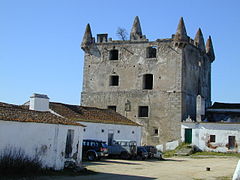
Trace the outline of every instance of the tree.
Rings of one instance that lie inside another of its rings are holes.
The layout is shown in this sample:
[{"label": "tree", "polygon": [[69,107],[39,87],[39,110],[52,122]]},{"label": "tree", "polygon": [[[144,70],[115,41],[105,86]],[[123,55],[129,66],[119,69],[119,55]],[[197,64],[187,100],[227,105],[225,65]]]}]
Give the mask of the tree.
[{"label": "tree", "polygon": [[118,27],[116,34],[120,39],[124,41],[127,40],[127,36],[128,34],[125,28]]}]

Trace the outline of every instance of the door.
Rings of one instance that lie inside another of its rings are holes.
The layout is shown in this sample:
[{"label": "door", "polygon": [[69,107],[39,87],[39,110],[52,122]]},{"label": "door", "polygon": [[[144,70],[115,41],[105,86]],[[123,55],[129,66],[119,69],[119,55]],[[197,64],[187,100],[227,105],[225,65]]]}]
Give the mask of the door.
[{"label": "door", "polygon": [[228,136],[228,139],[229,149],[234,149],[235,147],[235,136]]},{"label": "door", "polygon": [[113,139],[114,135],[113,131],[109,131],[108,134],[108,146],[111,146],[113,142]]},{"label": "door", "polygon": [[192,129],[185,129],[185,143],[187,143],[191,144],[192,142]]}]

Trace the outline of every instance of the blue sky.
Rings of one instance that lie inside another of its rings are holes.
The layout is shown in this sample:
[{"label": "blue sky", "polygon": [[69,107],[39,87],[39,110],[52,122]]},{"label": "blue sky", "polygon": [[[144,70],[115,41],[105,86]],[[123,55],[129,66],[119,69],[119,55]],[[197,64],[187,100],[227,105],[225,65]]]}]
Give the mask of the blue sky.
[{"label": "blue sky", "polygon": [[52,101],[74,104],[80,104],[80,93],[82,89],[83,63],[84,59],[83,52],[80,48],[80,44],[85,30],[86,24],[90,23],[93,35],[101,33],[107,33],[114,39],[118,39],[116,35],[116,31],[118,27],[124,27],[129,33],[135,16],[138,15],[140,19],[143,32],[149,40],[168,38],[175,33],[179,19],[183,16],[188,34],[193,39],[197,30],[200,26],[206,41],[208,35],[212,36],[216,59],[212,65],[212,101],[229,102],[240,102],[240,98],[239,94],[240,90],[239,78],[240,56],[240,9],[240,0],[203,0],[199,1],[189,0],[183,0],[179,1],[175,0],[164,1],[158,0],[100,0],[91,0],[87,1],[75,0],[0,0],[0,101],[15,104],[21,104],[27,101],[33,93],[40,93],[47,94]]}]

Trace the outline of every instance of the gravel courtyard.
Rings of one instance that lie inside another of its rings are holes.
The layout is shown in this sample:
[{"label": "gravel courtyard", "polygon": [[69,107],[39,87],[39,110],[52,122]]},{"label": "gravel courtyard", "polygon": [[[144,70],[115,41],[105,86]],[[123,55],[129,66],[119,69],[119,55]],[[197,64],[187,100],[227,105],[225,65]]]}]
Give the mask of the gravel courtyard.
[{"label": "gravel courtyard", "polygon": [[[239,159],[234,157],[226,157],[204,158],[200,158],[178,157],[174,157],[164,160],[160,161],[154,160],[141,161],[110,159],[101,161],[93,162],[83,162],[87,169],[100,173],[93,175],[82,176],[68,177],[56,177],[56,179],[61,180],[83,180],[87,179],[94,180],[103,179],[105,180],[109,179],[120,180],[135,180],[140,179],[149,180],[153,179],[172,180],[177,180],[208,179],[215,179],[228,179],[225,177],[230,177],[232,176],[236,166]],[[55,177],[47,178],[41,178],[41,180],[46,179],[50,180],[55,179]],[[206,171],[206,167],[210,167],[210,171]]]}]

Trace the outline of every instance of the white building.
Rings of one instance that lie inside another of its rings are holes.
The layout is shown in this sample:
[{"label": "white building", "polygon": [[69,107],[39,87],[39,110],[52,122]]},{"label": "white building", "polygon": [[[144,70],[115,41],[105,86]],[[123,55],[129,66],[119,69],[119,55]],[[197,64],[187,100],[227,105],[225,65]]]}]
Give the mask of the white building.
[{"label": "white building", "polygon": [[94,139],[99,140],[106,141],[108,145],[112,145],[111,144],[113,140],[132,140],[136,141],[138,145],[141,145],[141,136],[142,130],[141,132],[142,127],[140,124],[136,123],[121,115],[113,110],[105,109],[101,109],[93,107],[88,107],[58,103],[52,103],[51,101],[50,106],[51,111],[61,116],[81,123],[87,127],[84,128],[83,137],[85,139]]},{"label": "white building", "polygon": [[225,152],[240,152],[240,148],[238,147],[240,143],[240,123],[236,123],[216,122],[200,122],[202,123],[196,122],[183,122],[182,125],[181,135],[182,137],[182,141],[185,142],[195,145],[204,151]]},{"label": "white building", "polygon": [[[81,124],[55,115],[47,111],[46,107],[48,104],[48,98],[42,101],[42,98],[48,97],[34,94],[30,101],[32,100],[35,101],[34,96],[41,99],[41,103],[34,102],[30,104],[32,110],[30,110],[24,106],[20,106],[3,103],[0,103],[0,152],[2,152],[6,149],[22,150],[28,156],[33,158],[37,156],[40,159],[43,166],[44,167],[52,168],[56,170],[60,170],[64,168],[64,163],[67,161],[74,161],[77,165],[81,165],[82,157],[82,150],[83,130],[84,126]],[[38,107],[41,107],[39,112]],[[35,103],[34,107],[31,105]]]}]

